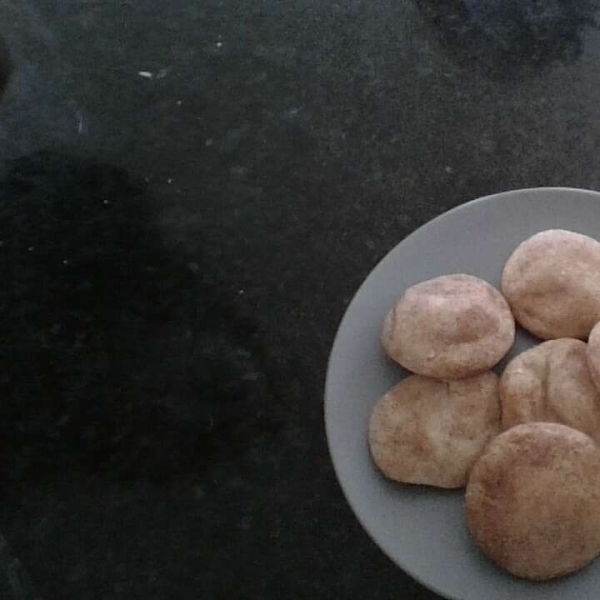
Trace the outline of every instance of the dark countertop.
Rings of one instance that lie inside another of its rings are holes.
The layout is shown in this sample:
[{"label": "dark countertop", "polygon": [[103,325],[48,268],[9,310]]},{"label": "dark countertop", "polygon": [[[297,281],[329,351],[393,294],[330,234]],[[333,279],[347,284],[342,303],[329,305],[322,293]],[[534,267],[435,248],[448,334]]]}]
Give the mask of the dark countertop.
[{"label": "dark countertop", "polygon": [[348,301],[374,264],[409,232],[445,210],[478,196],[513,188],[547,185],[600,188],[600,69],[600,34],[591,24],[595,3],[549,0],[542,10],[534,0],[421,0],[325,2],[247,2],[171,0],[167,2],[11,0],[0,5],[2,27],[15,69],[0,115],[0,224],[2,337],[0,419],[0,528],[42,598],[70,600],[216,598],[435,598],[388,561],[363,532],[344,500],[329,463],[322,419],[322,392],[329,347]]}]

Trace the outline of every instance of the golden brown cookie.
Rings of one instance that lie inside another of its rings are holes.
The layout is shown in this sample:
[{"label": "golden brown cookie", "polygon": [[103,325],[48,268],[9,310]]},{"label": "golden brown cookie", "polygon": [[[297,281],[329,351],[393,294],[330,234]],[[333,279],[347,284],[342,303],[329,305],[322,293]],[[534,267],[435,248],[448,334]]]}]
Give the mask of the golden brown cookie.
[{"label": "golden brown cookie", "polygon": [[590,437],[571,428],[556,423],[530,423],[515,427],[501,434],[492,441],[472,469],[466,492],[466,513],[469,530],[477,546],[497,564],[516,576],[533,580],[546,580],[572,573],[584,567],[600,555],[600,450]]},{"label": "golden brown cookie", "polygon": [[600,320],[600,243],[587,236],[564,230],[549,230],[537,234],[520,244],[510,257],[503,271],[502,290],[518,322],[526,329],[542,339],[555,339],[568,337],[586,339],[594,325]]},{"label": "golden brown cookie", "polygon": [[500,410],[498,394],[498,378],[494,373],[489,372],[458,381],[442,382],[420,376],[409,376],[380,399],[374,409],[370,420],[369,439],[372,457],[383,474],[394,481],[448,488],[465,487],[469,470],[489,440],[500,432]]},{"label": "golden brown cookie", "polygon": [[442,379],[460,379],[488,370],[500,361],[513,345],[515,333],[515,322],[508,305],[500,293],[488,283],[471,275],[457,274],[437,278],[417,284],[408,289],[389,313],[385,321],[381,338],[383,347],[391,358],[410,371],[421,375]]},{"label": "golden brown cookie", "polygon": [[588,363],[587,346],[584,342],[574,339],[560,339],[543,343],[519,355],[510,362],[500,380],[500,394],[502,409],[502,428],[507,429],[519,424],[538,421],[561,423],[582,431],[600,443],[600,393],[594,384]]},{"label": "golden brown cookie", "polygon": [[587,346],[587,357],[591,375],[597,389],[600,390],[600,323],[598,323],[592,330],[590,334]]}]

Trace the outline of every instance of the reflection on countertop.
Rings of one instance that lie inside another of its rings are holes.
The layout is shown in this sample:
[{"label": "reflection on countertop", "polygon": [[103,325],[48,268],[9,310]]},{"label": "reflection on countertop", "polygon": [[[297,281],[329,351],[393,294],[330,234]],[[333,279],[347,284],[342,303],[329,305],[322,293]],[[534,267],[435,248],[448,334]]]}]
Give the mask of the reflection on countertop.
[{"label": "reflection on countertop", "polygon": [[595,26],[595,16],[599,6],[592,0],[550,0],[541,2],[537,0],[416,0],[424,17],[434,28],[445,45],[460,61],[479,66],[490,76],[498,78],[513,77],[525,71],[531,72],[558,61],[568,62],[576,59],[581,55],[586,27]]}]

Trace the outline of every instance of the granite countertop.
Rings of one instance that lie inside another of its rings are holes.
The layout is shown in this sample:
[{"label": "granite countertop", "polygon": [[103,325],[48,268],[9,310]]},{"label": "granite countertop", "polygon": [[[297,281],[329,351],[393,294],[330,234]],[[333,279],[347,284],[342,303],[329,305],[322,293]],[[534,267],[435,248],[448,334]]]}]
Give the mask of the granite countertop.
[{"label": "granite countertop", "polygon": [[336,328],[352,295],[374,264],[409,232],[445,210],[479,196],[507,189],[547,185],[600,188],[599,34],[593,23],[595,3],[560,0],[419,0],[324,2],[247,2],[171,0],[152,4],[119,0],[9,0],[0,6],[0,20],[14,70],[0,110],[0,242],[2,333],[0,364],[0,531],[0,558],[6,566],[1,598],[60,598],[64,600],[307,598],[436,598],[387,560],[359,526],[341,494],[328,457],[322,417],[322,394],[327,358]]}]

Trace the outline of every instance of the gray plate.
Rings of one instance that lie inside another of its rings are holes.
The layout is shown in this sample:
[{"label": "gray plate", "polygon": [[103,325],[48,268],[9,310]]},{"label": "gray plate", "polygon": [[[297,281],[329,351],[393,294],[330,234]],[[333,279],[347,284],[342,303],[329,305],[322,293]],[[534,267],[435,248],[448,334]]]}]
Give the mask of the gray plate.
[{"label": "gray plate", "polygon": [[[407,374],[386,359],[379,345],[380,328],[387,311],[406,288],[418,282],[441,275],[460,272],[476,275],[499,287],[502,269],[511,252],[520,242],[539,231],[551,228],[569,229],[600,239],[600,192],[560,188],[539,188],[506,192],[467,203],[435,219],[406,238],[382,260],[365,281],[351,303],[341,324],[331,353],[325,393],[325,419],[330,452],[338,478],[348,501],[366,531],[395,563],[422,583],[442,595],[457,600],[573,599],[582,600],[600,598],[600,560],[578,574],[555,582],[536,584],[518,580],[497,569],[470,543],[463,513],[463,494],[394,484],[384,479],[372,465],[367,444],[368,419],[377,398]],[[511,357],[533,345],[535,340],[520,330]]]}]

